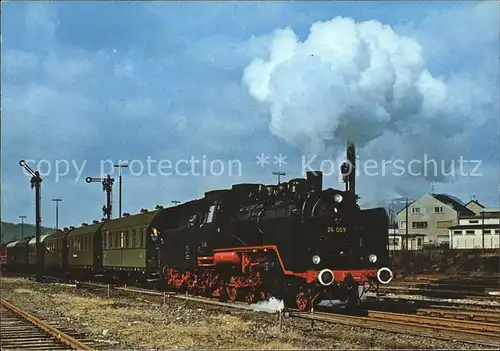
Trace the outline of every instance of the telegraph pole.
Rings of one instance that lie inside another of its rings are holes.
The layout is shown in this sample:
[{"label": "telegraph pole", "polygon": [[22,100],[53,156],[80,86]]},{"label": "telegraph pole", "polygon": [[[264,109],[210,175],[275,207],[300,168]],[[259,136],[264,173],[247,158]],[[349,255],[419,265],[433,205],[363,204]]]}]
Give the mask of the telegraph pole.
[{"label": "telegraph pole", "polygon": [[56,205],[55,220],[55,226],[56,224],[55,228],[57,232],[58,229],[58,217],[59,219],[58,210],[58,203],[62,201],[62,199],[58,198],[52,199],[53,203],[54,201]]},{"label": "telegraph pole", "polygon": [[482,247],[484,250],[485,246],[485,243],[484,228],[485,213],[483,209],[481,212],[482,218]]},{"label": "telegraph pole", "polygon": [[21,240],[25,239],[24,238],[24,219],[26,219],[26,216],[24,215],[18,217],[21,218],[22,223],[21,224]]},{"label": "telegraph pole", "polygon": [[122,168],[127,168],[128,166],[127,164],[123,164],[119,163],[112,166],[115,168],[119,168],[119,218],[123,217],[122,216]]},{"label": "telegraph pole", "polygon": [[405,246],[405,250],[408,250],[408,245],[409,225],[408,221],[409,217],[408,198],[406,198],[406,231]]},{"label": "telegraph pole", "polygon": [[34,171],[28,166],[24,160],[19,161],[19,165],[25,169],[32,176],[30,180],[31,188],[35,188],[35,211],[36,233],[36,247],[35,245],[36,253],[37,264],[36,271],[36,276],[37,282],[41,282],[41,275],[42,259],[40,242],[41,230],[41,208],[40,210],[41,196],[40,191],[42,179],[40,175],[39,171]]},{"label": "telegraph pole", "polygon": [[287,174],[284,172],[273,172],[272,174],[277,176],[278,178],[278,185],[280,185],[280,176],[284,176]]},{"label": "telegraph pole", "polygon": [[106,178],[100,178],[88,177],[85,179],[87,183],[97,182],[101,183],[103,187],[103,191],[107,192],[106,193],[106,203],[107,204],[102,207],[103,215],[109,220],[111,219],[112,207],[112,187],[114,182],[114,178],[113,178],[108,174]]}]

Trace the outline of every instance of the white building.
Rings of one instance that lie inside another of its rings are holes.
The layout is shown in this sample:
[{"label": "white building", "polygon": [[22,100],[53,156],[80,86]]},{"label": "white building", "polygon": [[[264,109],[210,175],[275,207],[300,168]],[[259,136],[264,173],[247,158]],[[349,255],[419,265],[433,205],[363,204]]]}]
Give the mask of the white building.
[{"label": "white building", "polygon": [[500,213],[499,209],[491,209],[485,208],[478,214],[474,216],[461,216],[458,220],[458,224],[449,227],[450,248],[455,249],[493,249],[500,248]]},{"label": "white building", "polygon": [[422,250],[424,241],[425,237],[425,234],[408,234],[408,246],[406,243],[406,235],[398,234],[397,229],[389,229],[389,245],[388,249],[391,251],[397,250],[401,250],[407,246],[409,250]]},{"label": "white building", "polygon": [[[409,238],[413,236],[417,239],[423,235],[424,243],[432,245],[439,245],[449,243],[449,232],[448,228],[458,224],[458,218],[464,216],[474,216],[475,214],[472,210],[466,207],[455,198],[446,194],[425,194],[420,198],[408,204],[408,209],[405,207],[397,213],[398,227],[398,234],[405,237],[407,230]],[[408,222],[408,230],[407,227],[407,220]]]}]

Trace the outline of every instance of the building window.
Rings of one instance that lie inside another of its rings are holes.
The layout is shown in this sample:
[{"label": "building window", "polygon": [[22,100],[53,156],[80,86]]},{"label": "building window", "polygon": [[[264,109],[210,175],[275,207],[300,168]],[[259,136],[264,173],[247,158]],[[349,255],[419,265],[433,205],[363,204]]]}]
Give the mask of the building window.
[{"label": "building window", "polygon": [[491,230],[484,230],[484,234],[491,234]]},{"label": "building window", "polygon": [[466,234],[469,235],[474,235],[475,231],[474,233],[474,230],[466,230]]},{"label": "building window", "polygon": [[428,228],[428,223],[426,222],[412,222],[412,228],[415,229],[424,229]]},{"label": "building window", "polygon": [[120,232],[120,248],[124,248],[125,247],[124,243],[125,245],[124,241],[125,239],[124,235],[125,237],[124,233],[125,234],[124,232]]},{"label": "building window", "polygon": [[108,248],[107,247],[107,236],[105,233],[102,237],[102,244],[104,249]]},{"label": "building window", "polygon": [[434,207],[434,213],[444,213],[444,207]]},{"label": "building window", "polygon": [[406,221],[401,221],[400,226],[401,230],[402,229],[406,228]]},{"label": "building window", "polygon": [[477,220],[469,220],[469,224],[476,224],[480,222]]},{"label": "building window", "polygon": [[420,208],[418,207],[413,207],[412,210],[412,214],[420,214],[421,212],[420,213]]},{"label": "building window", "polygon": [[452,233],[455,235],[461,235],[462,233],[462,231],[460,230],[456,230]]},{"label": "building window", "polygon": [[499,234],[499,230],[495,230],[495,232],[494,233],[498,235]]},{"label": "building window", "polygon": [[420,247],[422,244],[422,238],[417,238],[417,245]]}]

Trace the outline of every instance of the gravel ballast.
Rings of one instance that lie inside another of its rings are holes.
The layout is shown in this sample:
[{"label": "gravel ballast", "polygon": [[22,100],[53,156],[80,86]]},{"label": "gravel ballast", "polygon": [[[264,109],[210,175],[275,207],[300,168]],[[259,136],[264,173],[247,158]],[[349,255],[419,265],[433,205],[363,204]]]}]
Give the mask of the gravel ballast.
[{"label": "gravel ballast", "polygon": [[310,321],[293,318],[285,318],[281,332],[276,314],[235,309],[209,305],[172,298],[167,298],[165,306],[161,297],[125,293],[114,291],[109,299],[102,290],[76,289],[70,285],[47,283],[37,283],[26,279],[1,277],[2,298],[45,320],[57,322],[62,326],[74,329],[87,334],[91,339],[107,341],[108,348],[117,349],[171,349],[175,348],[202,349],[381,349],[478,349],[477,345],[458,342],[438,340],[426,337],[372,330],[349,326],[315,321],[313,331]]}]

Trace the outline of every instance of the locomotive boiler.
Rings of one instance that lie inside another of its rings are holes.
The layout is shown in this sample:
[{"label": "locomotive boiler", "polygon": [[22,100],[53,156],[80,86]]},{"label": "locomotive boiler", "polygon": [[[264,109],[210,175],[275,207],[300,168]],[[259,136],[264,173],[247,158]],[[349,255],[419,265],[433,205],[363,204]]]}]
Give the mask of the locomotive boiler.
[{"label": "locomotive boiler", "polygon": [[[362,210],[357,204],[357,196],[354,191],[354,173],[351,166],[348,173],[345,163],[342,168],[346,185],[346,190],[323,189],[321,171],[307,172],[307,179],[298,178],[276,185],[250,184],[236,184],[229,190],[219,190],[206,193],[205,198],[175,207],[177,224],[159,231],[162,273],[168,285],[191,293],[215,296],[232,301],[238,298],[243,298],[250,303],[273,296],[285,299],[288,305],[293,304],[302,311],[324,299],[339,299],[346,302],[351,307],[357,307],[360,303],[358,287],[373,288],[380,282],[387,283],[392,279],[392,273],[386,266],[388,262],[388,218],[384,208]],[[348,149],[349,162],[353,159],[354,147]]]}]

